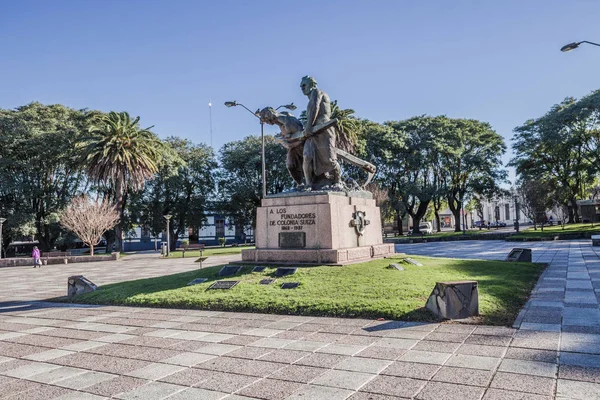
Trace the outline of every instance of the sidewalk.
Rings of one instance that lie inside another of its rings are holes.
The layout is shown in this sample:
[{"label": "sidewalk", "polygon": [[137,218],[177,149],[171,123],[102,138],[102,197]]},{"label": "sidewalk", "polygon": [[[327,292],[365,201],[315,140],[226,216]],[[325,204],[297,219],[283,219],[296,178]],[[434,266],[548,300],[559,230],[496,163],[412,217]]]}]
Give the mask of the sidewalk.
[{"label": "sidewalk", "polygon": [[[524,312],[520,329],[452,324],[422,324],[388,321],[217,312],[213,311],[84,306],[66,307],[40,302],[33,305],[39,309],[23,311],[7,306],[0,314],[0,399],[29,399],[222,399],[387,400],[412,398],[422,400],[501,400],[600,399],[600,320],[597,315],[600,274],[600,260],[594,249],[586,242],[538,242],[532,245],[535,260],[550,263]],[[445,255],[454,257],[502,259],[513,245],[498,241],[398,245],[397,250],[411,254]],[[119,270],[124,271],[122,279],[154,269],[159,274],[162,260],[132,259],[111,271],[115,280]],[[28,272],[8,278],[0,269],[0,279],[7,288],[32,275]],[[63,270],[43,270],[47,278],[66,286]],[[175,269],[191,268],[186,258],[178,264],[171,260]]]}]

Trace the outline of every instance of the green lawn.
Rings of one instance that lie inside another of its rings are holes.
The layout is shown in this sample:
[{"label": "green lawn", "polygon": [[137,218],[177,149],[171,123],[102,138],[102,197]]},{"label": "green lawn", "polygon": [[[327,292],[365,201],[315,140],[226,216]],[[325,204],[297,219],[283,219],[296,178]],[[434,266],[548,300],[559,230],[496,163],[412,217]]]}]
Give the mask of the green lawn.
[{"label": "green lawn", "polygon": [[[157,278],[145,279],[102,286],[95,292],[77,297],[77,303],[167,307],[290,314],[377,318],[428,321],[434,321],[435,317],[423,307],[436,281],[463,280],[479,280],[481,323],[496,325],[510,325],[525,302],[544,266],[539,264],[492,261],[416,257],[424,266],[420,267],[402,262],[405,271],[386,268],[391,262],[401,262],[401,257],[340,267],[325,266],[300,268],[295,275],[279,279],[273,285],[259,285],[259,280],[272,276],[275,268],[269,268],[261,273],[251,273],[251,267],[244,267],[240,274],[226,279],[241,280],[239,284],[231,290],[207,290],[208,286],[216,279],[220,267],[213,267]],[[285,281],[298,281],[301,285],[297,289],[283,290],[278,286]],[[209,278],[209,282],[187,287],[187,282],[199,277]]]},{"label": "green lawn", "polygon": [[527,238],[542,237],[555,236],[559,234],[567,234],[590,233],[600,233],[600,224],[596,223],[595,224],[585,223],[580,223],[576,224],[565,224],[564,229],[561,225],[545,226],[542,232],[540,225],[534,230],[533,226],[525,230],[521,230],[521,233],[511,236],[517,238]]},{"label": "green lawn", "polygon": [[[227,255],[240,254],[242,250],[247,249],[254,249],[254,246],[239,246],[237,247],[224,247],[206,248],[202,253],[203,257],[204,256]],[[189,250],[185,252],[185,258],[192,257],[196,257],[196,258],[200,256],[200,250]],[[169,258],[183,258],[183,251],[171,251]]]}]

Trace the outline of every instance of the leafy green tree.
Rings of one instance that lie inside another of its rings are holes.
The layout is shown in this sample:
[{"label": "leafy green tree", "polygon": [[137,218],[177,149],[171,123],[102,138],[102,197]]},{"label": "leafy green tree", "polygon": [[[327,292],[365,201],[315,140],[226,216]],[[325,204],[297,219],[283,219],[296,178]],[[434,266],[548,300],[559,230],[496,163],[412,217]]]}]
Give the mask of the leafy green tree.
[{"label": "leafy green tree", "polygon": [[178,239],[185,234],[185,230],[189,228],[195,232],[202,227],[206,220],[206,213],[209,201],[215,189],[214,174],[217,166],[212,148],[204,144],[195,144],[188,140],[176,137],[170,137],[165,140],[166,145],[171,148],[176,156],[164,161],[154,179],[147,184],[139,202],[136,202],[137,208],[138,221],[149,227],[153,234],[157,235],[164,230],[165,224],[164,215],[171,213],[172,217],[169,225],[171,244],[171,248],[175,248]]},{"label": "leafy green tree", "polygon": [[[126,195],[129,190],[136,191],[142,190],[147,180],[151,179],[157,172],[165,147],[156,135],[150,131],[151,127],[143,129],[139,125],[139,117],[132,119],[127,112],[111,112],[107,115],[103,115],[89,130],[89,134],[78,144],[82,154],[82,159],[89,177],[96,182],[108,188],[121,219],[123,219],[126,202]],[[121,252],[123,248],[123,223],[121,222],[115,227],[116,237],[116,251]]]},{"label": "leafy green tree", "polygon": [[436,133],[430,129],[431,117],[420,116],[406,120],[386,123],[387,128],[378,132],[370,137],[370,148],[373,152],[372,159],[379,168],[378,177],[383,187],[388,190],[388,195],[400,215],[400,210],[406,210],[413,220],[413,233],[419,234],[419,224],[426,212],[434,194],[432,157],[435,150],[434,144]]},{"label": "leafy green tree", "polygon": [[546,182],[553,189],[553,197],[565,205],[570,205],[569,218],[570,223],[576,222],[579,218],[576,200],[583,196],[584,187],[592,183],[594,173],[598,170],[589,155],[589,145],[586,139],[586,131],[581,121],[564,117],[563,112],[567,112],[573,108],[576,103],[574,98],[567,98],[561,103],[553,106],[550,111],[540,118],[527,121],[524,125],[514,128],[513,149],[515,156],[508,165],[515,166],[518,175],[526,181],[539,180]]},{"label": "leafy green tree", "polygon": [[0,110],[0,192],[0,216],[8,218],[3,230],[4,249],[11,240],[24,236],[38,239],[42,250],[50,250],[64,231],[58,223],[58,214],[77,193],[85,192],[89,186],[86,177],[77,161],[76,142],[88,128],[93,118],[101,114],[97,111],[77,110],[60,105],[43,105],[39,103],[32,103],[12,110]]},{"label": "leafy green tree", "polygon": [[506,172],[503,168],[501,157],[506,149],[502,136],[496,133],[488,123],[470,119],[450,119],[446,117],[436,117],[435,125],[440,133],[434,145],[438,148],[441,165],[444,171],[443,186],[448,206],[455,218],[455,232],[461,232],[461,209],[467,199],[477,193],[490,195],[499,190],[498,184],[506,180]]},{"label": "leafy green tree", "polygon": [[[217,180],[218,184],[217,207],[221,212],[231,216],[232,221],[238,229],[250,225],[255,226],[256,221],[256,209],[260,204],[262,187],[261,170],[261,138],[254,136],[249,136],[242,140],[226,143],[220,150],[220,169]],[[286,150],[277,142],[273,136],[265,135],[265,153],[267,193],[272,194],[292,189],[294,185],[285,165],[286,155]]]}]

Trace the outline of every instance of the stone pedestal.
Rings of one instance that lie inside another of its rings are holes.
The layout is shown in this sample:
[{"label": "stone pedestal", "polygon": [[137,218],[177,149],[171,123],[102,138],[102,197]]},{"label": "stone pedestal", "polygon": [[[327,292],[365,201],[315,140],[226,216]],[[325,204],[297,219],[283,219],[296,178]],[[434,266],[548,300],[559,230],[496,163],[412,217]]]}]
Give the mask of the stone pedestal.
[{"label": "stone pedestal", "polygon": [[462,319],[479,314],[478,301],[478,281],[454,281],[452,282],[437,282],[426,304],[426,308],[441,318],[448,319]]},{"label": "stone pedestal", "polygon": [[394,244],[383,244],[379,209],[370,192],[356,192],[348,194],[341,192],[307,192],[269,196],[262,200],[261,207],[257,208],[256,241],[256,250],[242,250],[242,260],[249,262],[328,264],[340,265],[364,261],[389,255],[394,253]]}]

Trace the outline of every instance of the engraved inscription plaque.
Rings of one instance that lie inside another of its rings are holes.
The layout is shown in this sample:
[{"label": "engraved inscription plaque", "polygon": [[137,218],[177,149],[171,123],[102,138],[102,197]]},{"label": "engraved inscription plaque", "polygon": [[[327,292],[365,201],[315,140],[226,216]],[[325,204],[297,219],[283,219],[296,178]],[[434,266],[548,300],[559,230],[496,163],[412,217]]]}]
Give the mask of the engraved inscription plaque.
[{"label": "engraved inscription plaque", "polygon": [[279,232],[279,248],[306,248],[306,232]]}]

